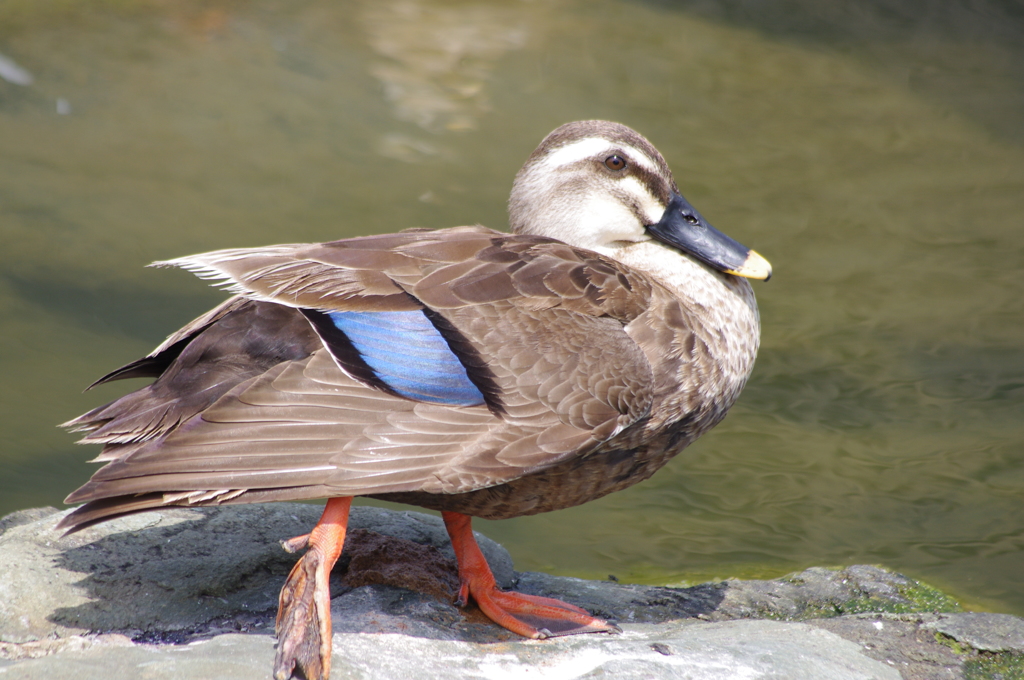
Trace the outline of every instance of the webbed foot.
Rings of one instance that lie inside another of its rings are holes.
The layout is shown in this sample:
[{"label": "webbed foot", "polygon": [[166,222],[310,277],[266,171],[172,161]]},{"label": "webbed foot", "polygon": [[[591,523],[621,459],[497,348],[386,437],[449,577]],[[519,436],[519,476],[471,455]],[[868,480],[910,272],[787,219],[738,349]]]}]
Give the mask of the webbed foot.
[{"label": "webbed foot", "polygon": [[457,557],[459,567],[460,587],[458,604],[465,604],[471,596],[486,616],[502,627],[525,637],[536,639],[593,632],[619,632],[619,628],[613,624],[592,616],[583,609],[556,599],[530,595],[499,589],[491,571],[473,536],[470,516],[452,512],[441,512]]}]

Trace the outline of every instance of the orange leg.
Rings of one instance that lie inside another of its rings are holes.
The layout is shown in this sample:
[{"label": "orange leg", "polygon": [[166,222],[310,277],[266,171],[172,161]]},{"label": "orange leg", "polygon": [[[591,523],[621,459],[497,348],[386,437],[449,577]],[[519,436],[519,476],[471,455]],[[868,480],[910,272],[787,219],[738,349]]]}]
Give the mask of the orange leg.
[{"label": "orange leg", "polygon": [[276,627],[278,647],[274,670],[275,680],[289,680],[296,673],[307,680],[326,680],[330,675],[332,638],[329,583],[330,572],[342,552],[352,497],[329,498],[322,516],[310,534],[293,538],[282,543],[286,550],[294,552],[305,547],[307,551],[292,569],[281,592]]},{"label": "orange leg", "polygon": [[619,629],[612,624],[592,616],[583,609],[555,599],[499,590],[492,573],[473,535],[470,516],[459,513],[445,511],[442,515],[458,561],[460,584],[458,604],[463,605],[472,597],[484,613],[497,624],[517,634],[533,639],[592,632],[615,632]]}]

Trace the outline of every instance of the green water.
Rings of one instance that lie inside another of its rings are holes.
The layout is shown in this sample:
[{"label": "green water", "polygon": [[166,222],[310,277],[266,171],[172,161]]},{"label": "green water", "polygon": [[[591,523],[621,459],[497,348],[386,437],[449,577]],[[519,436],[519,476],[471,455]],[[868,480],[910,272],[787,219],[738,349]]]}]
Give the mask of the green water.
[{"label": "green water", "polygon": [[482,223],[501,228],[512,175],[545,133],[567,120],[598,117],[620,120],[645,133],[666,156],[684,193],[713,224],[766,256],[776,268],[772,282],[755,285],[762,312],[763,346],[751,383],[726,421],[648,482],[574,510],[477,526],[509,547],[520,569],[667,583],[735,575],[777,575],[809,565],[880,563],[949,590],[970,606],[1024,615],[1024,45],[1024,11],[1014,2],[670,2],[607,0],[453,2],[418,0],[191,2],[0,2],[0,52],[34,76],[29,86],[0,80],[0,512],[56,504],[96,468],[84,462],[94,454],[54,425],[123,393],[125,382],[80,394],[99,375],[147,352],[167,334],[223,297],[185,272],[143,269],[149,261],[218,248],[331,239],[412,227]]}]

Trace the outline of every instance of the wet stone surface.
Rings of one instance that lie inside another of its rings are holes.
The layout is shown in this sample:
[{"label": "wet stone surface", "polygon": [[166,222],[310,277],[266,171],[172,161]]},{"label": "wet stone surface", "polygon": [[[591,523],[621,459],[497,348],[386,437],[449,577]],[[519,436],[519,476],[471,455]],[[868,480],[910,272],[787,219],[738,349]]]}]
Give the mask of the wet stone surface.
[{"label": "wet stone surface", "polygon": [[[878,567],[859,565],[837,570],[814,568],[773,581],[728,581],[676,588],[620,584],[514,571],[508,553],[494,541],[478,538],[501,586],[532,594],[560,598],[621,624],[622,635],[589,635],[540,641],[524,640],[490,623],[475,607],[459,608],[453,604],[458,585],[454,558],[441,519],[419,513],[355,508],[343,557],[332,575],[335,677],[448,677],[453,671],[468,677],[511,677],[525,665],[539,677],[696,678],[902,678],[912,680],[964,678],[964,666],[1024,655],[1024,620],[1009,615],[960,612],[951,599],[913,580]],[[280,547],[279,540],[307,532],[319,518],[319,508],[299,503],[208,509],[174,509],[115,520],[66,537],[53,530],[63,513],[50,509],[24,510],[0,521],[0,674],[5,678],[107,678],[116,668],[131,676],[142,663],[153,678],[200,677],[245,678],[269,676],[278,591],[295,558]]]}]

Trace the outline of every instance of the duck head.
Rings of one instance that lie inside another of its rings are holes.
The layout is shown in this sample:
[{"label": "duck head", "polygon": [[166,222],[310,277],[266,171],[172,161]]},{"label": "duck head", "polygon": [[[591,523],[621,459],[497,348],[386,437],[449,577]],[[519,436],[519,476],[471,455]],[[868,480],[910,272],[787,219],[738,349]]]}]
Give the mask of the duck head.
[{"label": "duck head", "polygon": [[515,178],[509,205],[511,229],[516,233],[548,236],[637,266],[639,260],[664,260],[664,248],[690,257],[717,271],[748,278],[767,280],[773,271],[766,259],[712,227],[680,193],[667,164],[655,147],[639,133],[619,123],[593,120],[568,123],[551,132],[533,153]]}]

